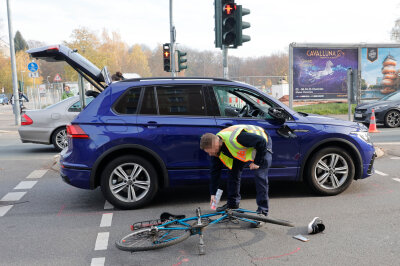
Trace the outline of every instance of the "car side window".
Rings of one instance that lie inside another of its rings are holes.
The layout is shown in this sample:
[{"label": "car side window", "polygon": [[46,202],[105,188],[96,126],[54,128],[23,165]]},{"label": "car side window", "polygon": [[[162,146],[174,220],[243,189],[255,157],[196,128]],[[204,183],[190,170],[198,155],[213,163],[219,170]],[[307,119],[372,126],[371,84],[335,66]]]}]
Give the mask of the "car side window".
[{"label": "car side window", "polygon": [[[220,116],[225,117],[243,117],[259,119],[261,118],[268,119],[273,119],[268,113],[268,109],[273,105],[263,100],[262,97],[248,91],[244,88],[233,87],[225,86],[214,86],[213,88],[215,96],[219,106]],[[246,111],[244,108],[247,104],[248,109]]]},{"label": "car side window", "polygon": [[147,115],[157,114],[157,107],[155,95],[155,87],[147,87],[145,88],[144,89],[144,93],[143,98],[140,109],[139,113],[142,114],[149,114]]},{"label": "car side window", "polygon": [[129,89],[119,97],[114,105],[114,109],[117,113],[122,114],[136,114],[137,112],[138,105],[142,87],[135,87]]},{"label": "car side window", "polygon": [[159,115],[180,115],[201,116],[205,116],[205,107],[202,89],[202,85],[180,85],[176,86],[157,86],[157,95],[159,110]]},{"label": "car side window", "polygon": [[[81,105],[80,101],[75,102],[73,105],[72,105],[69,107],[68,112],[81,112]],[[87,97],[85,98],[86,102],[86,106],[95,98],[93,97]]]}]

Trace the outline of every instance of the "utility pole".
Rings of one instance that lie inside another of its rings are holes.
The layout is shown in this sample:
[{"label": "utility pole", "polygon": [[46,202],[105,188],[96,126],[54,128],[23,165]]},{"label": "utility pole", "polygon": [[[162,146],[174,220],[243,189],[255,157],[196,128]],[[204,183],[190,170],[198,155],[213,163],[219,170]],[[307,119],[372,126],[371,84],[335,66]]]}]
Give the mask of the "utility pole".
[{"label": "utility pole", "polygon": [[7,4],[8,25],[9,31],[9,42],[10,46],[11,64],[12,72],[13,90],[14,108],[13,106],[15,118],[15,125],[21,125],[20,109],[19,100],[18,86],[17,77],[17,73],[15,56],[15,52],[13,36],[14,36],[12,28],[10,7],[9,0],[6,0]]},{"label": "utility pole", "polygon": [[171,67],[171,73],[172,77],[174,77],[176,76],[175,63],[175,41],[176,35],[175,28],[173,25],[173,5],[172,0],[170,0],[169,3],[170,11],[169,9],[170,17],[170,49]]},{"label": "utility pole", "polygon": [[225,79],[229,79],[228,66],[228,50],[227,46],[223,45],[222,44],[223,60],[223,78]]}]

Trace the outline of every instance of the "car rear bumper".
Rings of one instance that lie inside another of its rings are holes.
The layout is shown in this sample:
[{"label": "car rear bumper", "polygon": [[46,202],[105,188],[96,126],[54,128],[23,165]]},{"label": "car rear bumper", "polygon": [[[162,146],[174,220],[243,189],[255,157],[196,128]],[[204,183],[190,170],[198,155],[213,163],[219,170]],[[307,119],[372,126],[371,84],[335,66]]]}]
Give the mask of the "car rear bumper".
[{"label": "car rear bumper", "polygon": [[64,182],[75,187],[85,189],[91,189],[90,184],[90,170],[78,169],[67,168],[64,166],[61,167],[60,175]]},{"label": "car rear bumper", "polygon": [[29,126],[22,126],[18,128],[18,132],[20,136],[20,138],[23,143],[28,143],[28,142],[32,143],[49,144],[50,144],[50,133],[48,128],[37,128]]}]

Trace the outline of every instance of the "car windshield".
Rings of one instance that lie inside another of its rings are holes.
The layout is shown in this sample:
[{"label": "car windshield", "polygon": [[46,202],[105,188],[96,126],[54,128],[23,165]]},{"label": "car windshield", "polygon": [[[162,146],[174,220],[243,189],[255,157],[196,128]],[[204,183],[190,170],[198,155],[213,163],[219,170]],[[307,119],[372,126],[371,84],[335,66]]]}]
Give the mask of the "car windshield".
[{"label": "car windshield", "polygon": [[395,101],[400,100],[400,92],[395,92],[393,93],[388,95],[380,99],[380,101]]}]

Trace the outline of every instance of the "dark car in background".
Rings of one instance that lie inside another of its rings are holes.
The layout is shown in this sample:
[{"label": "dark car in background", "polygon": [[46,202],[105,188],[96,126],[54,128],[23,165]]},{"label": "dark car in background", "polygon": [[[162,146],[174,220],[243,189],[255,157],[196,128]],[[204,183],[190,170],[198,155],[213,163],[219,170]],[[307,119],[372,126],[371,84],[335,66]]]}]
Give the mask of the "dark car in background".
[{"label": "dark car in background", "polygon": [[[199,148],[200,137],[207,132],[216,133],[226,127],[239,124],[255,125],[263,128],[272,138],[273,146],[273,157],[269,175],[271,180],[305,181],[317,193],[324,195],[335,195],[345,191],[354,179],[363,179],[373,174],[373,166],[375,151],[369,137],[367,129],[363,124],[303,113],[298,113],[254,87],[247,84],[219,78],[146,78],[132,79],[111,83],[107,71],[102,71],[66,46],[61,46],[35,48],[27,52],[34,57],[50,61],[64,60],[82,74],[102,91],[67,127],[69,146],[62,151],[60,156],[61,176],[65,182],[73,186],[86,189],[94,189],[100,186],[105,198],[116,207],[123,209],[133,209],[149,204],[160,188],[183,185],[196,185],[209,182],[210,157]],[[242,179],[253,179],[254,176],[248,168],[243,171]]]},{"label": "dark car in background", "polygon": [[355,109],[354,117],[354,121],[369,124],[372,112],[372,109],[374,109],[376,119],[376,123],[380,123],[385,125],[387,127],[394,128],[400,126],[400,91],[397,91],[386,96],[376,101],[369,102],[358,105]]}]

